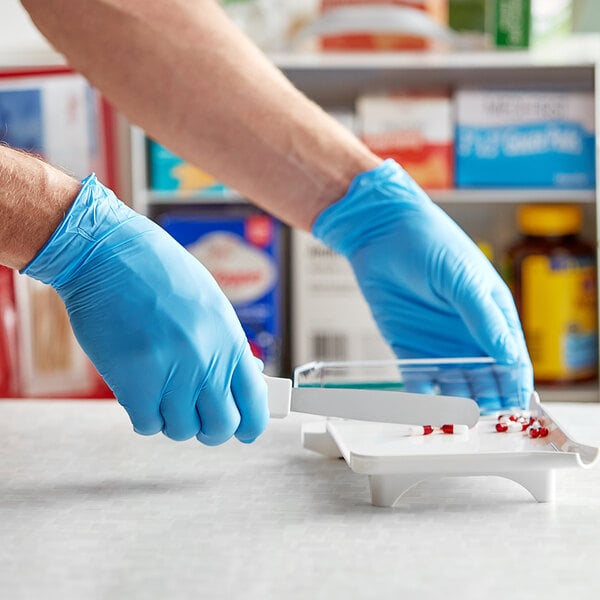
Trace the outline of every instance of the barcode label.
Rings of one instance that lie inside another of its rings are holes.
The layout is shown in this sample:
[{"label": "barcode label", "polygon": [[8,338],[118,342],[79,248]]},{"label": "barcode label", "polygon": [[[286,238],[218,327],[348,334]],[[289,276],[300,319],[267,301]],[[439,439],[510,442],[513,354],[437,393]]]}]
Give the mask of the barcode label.
[{"label": "barcode label", "polygon": [[348,352],[348,343],[347,336],[343,334],[318,334],[312,337],[312,356],[314,360],[321,361],[347,360]]}]

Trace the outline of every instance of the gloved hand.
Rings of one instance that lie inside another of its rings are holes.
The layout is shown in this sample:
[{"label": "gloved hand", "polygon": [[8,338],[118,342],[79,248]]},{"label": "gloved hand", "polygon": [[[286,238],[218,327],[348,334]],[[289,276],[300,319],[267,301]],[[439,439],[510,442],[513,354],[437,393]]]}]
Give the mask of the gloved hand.
[{"label": "gloved hand", "polygon": [[[398,358],[493,357],[499,366],[486,365],[470,370],[447,369],[440,380],[434,382],[408,378],[407,386],[419,391],[435,382],[443,393],[462,395],[467,389],[485,411],[518,405],[519,398],[527,404],[533,388],[532,369],[517,312],[510,292],[493,267],[469,238],[439,207],[434,204],[404,170],[391,159],[377,167],[356,177],[344,197],[324,210],[317,218],[313,227],[314,235],[334,250],[348,258],[380,330]],[[506,365],[517,366],[509,370]]]},{"label": "gloved hand", "polygon": [[266,386],[234,310],[209,273],[197,260],[157,225],[124,205],[92,175],[83,181],[83,186],[71,209],[50,239],[23,272],[54,287],[66,305],[73,329],[82,347],[128,413],[136,432],[146,435],[162,432],[175,441],[194,437],[208,445],[220,444],[234,435],[242,442],[251,442],[265,429],[268,418]]}]

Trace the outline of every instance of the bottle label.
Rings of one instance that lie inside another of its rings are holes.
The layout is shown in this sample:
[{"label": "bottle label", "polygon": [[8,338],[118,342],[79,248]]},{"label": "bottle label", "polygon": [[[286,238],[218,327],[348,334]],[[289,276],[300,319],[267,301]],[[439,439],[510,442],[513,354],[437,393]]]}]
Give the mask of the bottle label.
[{"label": "bottle label", "polygon": [[522,316],[524,331],[534,368],[535,378],[542,380],[569,380],[574,381],[594,376],[598,370],[597,295],[596,269],[592,258],[567,256],[551,257],[532,255],[524,259],[522,265]]}]

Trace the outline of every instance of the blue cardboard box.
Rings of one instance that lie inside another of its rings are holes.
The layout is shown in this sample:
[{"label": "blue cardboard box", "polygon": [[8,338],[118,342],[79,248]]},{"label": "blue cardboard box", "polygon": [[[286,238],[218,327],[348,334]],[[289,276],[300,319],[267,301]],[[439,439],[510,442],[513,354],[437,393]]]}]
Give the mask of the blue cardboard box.
[{"label": "blue cardboard box", "polygon": [[281,369],[282,347],[282,225],[275,219],[252,209],[240,210],[239,215],[230,211],[213,212],[205,211],[190,213],[165,212],[158,217],[159,224],[199,260],[211,273],[235,309],[255,355],[262,359],[265,364],[265,372],[269,374],[279,374]]},{"label": "blue cardboard box", "polygon": [[579,189],[593,189],[595,185],[595,131],[593,94],[584,92],[475,90],[465,89],[456,93],[456,187],[525,187]]}]

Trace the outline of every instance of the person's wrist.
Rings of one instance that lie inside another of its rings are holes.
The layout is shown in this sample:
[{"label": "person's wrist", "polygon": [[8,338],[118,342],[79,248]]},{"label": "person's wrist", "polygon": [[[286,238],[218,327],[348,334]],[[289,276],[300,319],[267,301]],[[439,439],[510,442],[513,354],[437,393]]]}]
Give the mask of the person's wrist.
[{"label": "person's wrist", "polygon": [[354,153],[348,152],[348,156],[337,157],[337,160],[331,160],[322,165],[325,172],[320,174],[321,184],[321,193],[314,197],[310,206],[311,212],[309,216],[308,227],[311,230],[319,214],[346,195],[356,177],[375,169],[383,163],[382,159],[363,147],[359,147],[363,152]]},{"label": "person's wrist", "polygon": [[79,191],[80,183],[69,175],[45,162],[38,157],[24,151],[0,145],[0,264],[16,269],[23,269],[40,250],[60,223]]},{"label": "person's wrist", "polygon": [[352,181],[347,191],[340,199],[326,207],[315,219],[312,229],[313,235],[338,253],[348,256],[364,241],[369,229],[373,227],[380,227],[390,220],[389,208],[400,204],[408,191],[425,195],[404,169],[393,160],[389,159],[372,169],[359,174]]},{"label": "person's wrist", "polygon": [[54,232],[29,263],[21,269],[22,273],[57,288],[68,281],[71,277],[88,258],[100,241],[136,214],[116,198],[113,192],[101,184],[93,173],[81,182],[79,192]]}]

